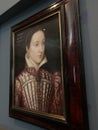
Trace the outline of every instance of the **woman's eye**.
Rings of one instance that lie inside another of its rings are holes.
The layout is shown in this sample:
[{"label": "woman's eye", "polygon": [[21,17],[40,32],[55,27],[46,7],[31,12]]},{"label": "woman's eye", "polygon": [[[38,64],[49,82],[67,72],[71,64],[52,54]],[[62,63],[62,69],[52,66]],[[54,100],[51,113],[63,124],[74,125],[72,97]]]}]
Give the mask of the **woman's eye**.
[{"label": "woman's eye", "polygon": [[39,44],[35,44],[36,48],[38,45]]},{"label": "woman's eye", "polygon": [[36,41],[33,45],[36,47],[39,45],[38,41],[37,43]]}]

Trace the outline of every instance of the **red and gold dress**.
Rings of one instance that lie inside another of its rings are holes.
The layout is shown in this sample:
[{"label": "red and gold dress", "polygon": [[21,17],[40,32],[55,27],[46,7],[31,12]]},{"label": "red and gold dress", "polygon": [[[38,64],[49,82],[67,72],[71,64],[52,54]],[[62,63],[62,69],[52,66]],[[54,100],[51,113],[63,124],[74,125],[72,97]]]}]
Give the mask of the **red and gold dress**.
[{"label": "red and gold dress", "polygon": [[[47,71],[43,69],[38,68],[38,71],[34,65],[30,66],[27,58],[26,60],[27,64],[23,71],[17,76],[15,84],[15,106],[23,108],[30,110],[44,112],[52,113],[54,114],[61,115],[63,114],[63,110],[62,103],[63,103],[62,98],[62,92],[61,77],[60,73],[56,72],[52,74]],[[46,58],[45,58],[42,64],[46,63]]]}]

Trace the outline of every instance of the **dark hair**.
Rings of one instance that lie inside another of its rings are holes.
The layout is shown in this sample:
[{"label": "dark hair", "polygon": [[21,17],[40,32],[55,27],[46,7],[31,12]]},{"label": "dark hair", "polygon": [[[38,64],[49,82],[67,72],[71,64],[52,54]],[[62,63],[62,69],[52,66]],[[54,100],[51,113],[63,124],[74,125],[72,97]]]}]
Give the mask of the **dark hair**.
[{"label": "dark hair", "polygon": [[33,34],[39,31],[42,31],[44,34],[45,36],[45,29],[44,28],[36,27],[31,29],[27,32],[26,39],[26,45],[28,49],[30,46],[31,39]]}]

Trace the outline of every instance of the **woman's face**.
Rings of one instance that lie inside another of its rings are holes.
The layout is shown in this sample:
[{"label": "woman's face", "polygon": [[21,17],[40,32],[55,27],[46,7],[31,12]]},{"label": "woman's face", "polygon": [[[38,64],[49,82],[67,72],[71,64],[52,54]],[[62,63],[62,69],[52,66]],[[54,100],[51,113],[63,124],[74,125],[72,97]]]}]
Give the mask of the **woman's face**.
[{"label": "woman's face", "polygon": [[45,36],[43,31],[39,30],[40,31],[35,32],[32,36],[30,44],[30,47],[25,49],[27,50],[27,52],[30,57],[36,64],[41,64],[39,63],[43,60],[45,48]]}]

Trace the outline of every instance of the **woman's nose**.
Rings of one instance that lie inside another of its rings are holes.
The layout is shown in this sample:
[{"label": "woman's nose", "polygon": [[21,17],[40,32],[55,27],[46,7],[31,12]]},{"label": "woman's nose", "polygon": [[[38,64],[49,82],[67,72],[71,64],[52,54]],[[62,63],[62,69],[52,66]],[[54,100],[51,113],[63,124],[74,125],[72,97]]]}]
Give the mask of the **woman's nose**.
[{"label": "woman's nose", "polygon": [[44,47],[45,46],[41,45],[39,47],[40,52],[43,52],[44,51]]}]

